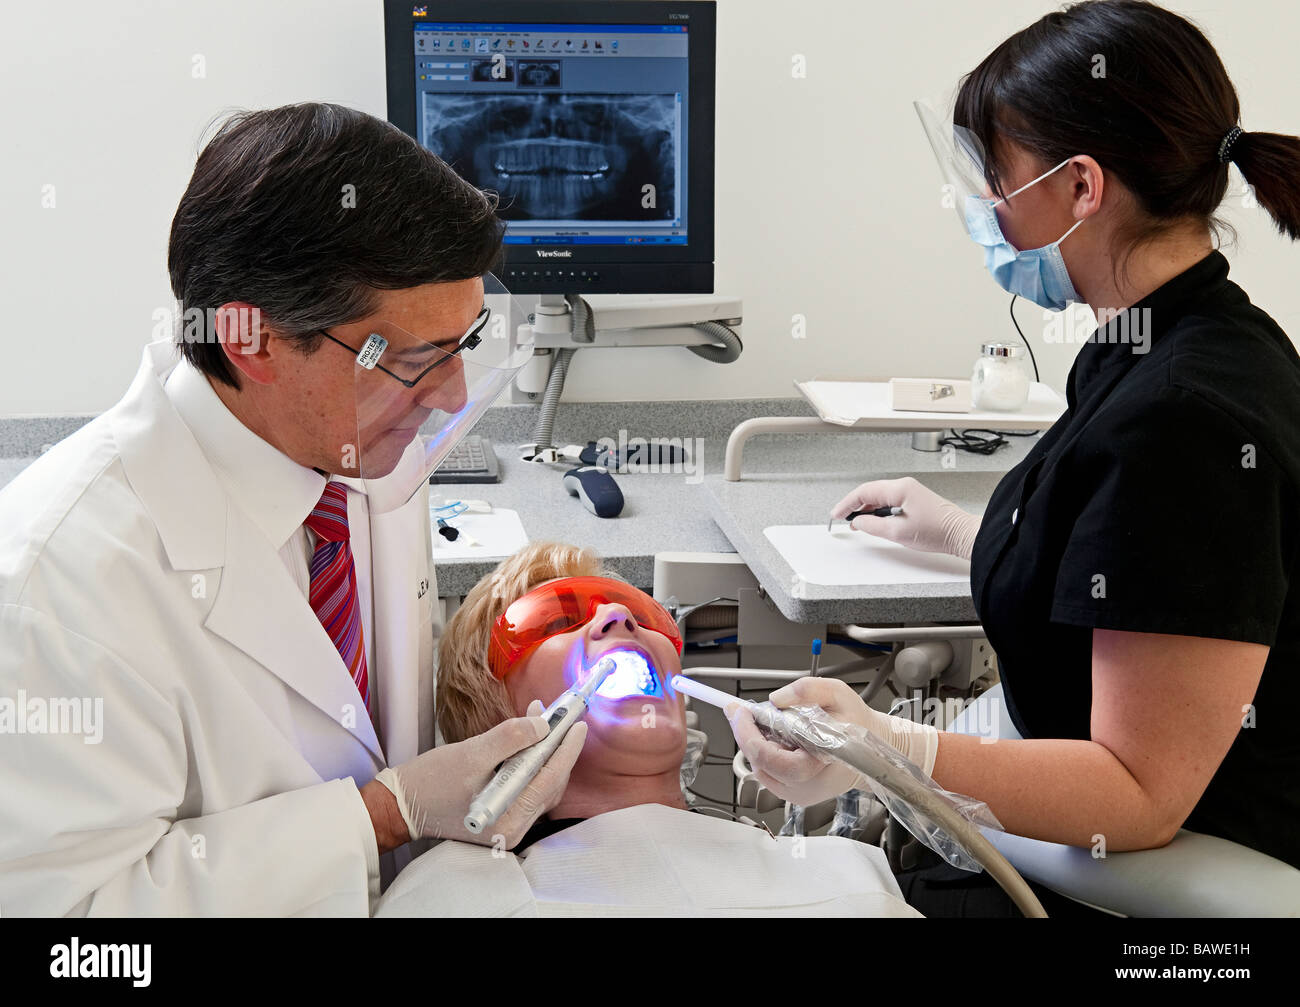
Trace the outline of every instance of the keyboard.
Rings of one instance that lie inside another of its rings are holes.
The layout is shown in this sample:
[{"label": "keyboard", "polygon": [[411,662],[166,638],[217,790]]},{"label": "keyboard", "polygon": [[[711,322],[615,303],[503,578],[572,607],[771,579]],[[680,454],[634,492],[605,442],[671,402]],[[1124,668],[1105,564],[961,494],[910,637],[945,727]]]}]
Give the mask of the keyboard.
[{"label": "keyboard", "polygon": [[461,483],[495,483],[500,481],[499,462],[493,450],[491,442],[479,435],[469,434],[454,447],[430,478],[430,484]]}]

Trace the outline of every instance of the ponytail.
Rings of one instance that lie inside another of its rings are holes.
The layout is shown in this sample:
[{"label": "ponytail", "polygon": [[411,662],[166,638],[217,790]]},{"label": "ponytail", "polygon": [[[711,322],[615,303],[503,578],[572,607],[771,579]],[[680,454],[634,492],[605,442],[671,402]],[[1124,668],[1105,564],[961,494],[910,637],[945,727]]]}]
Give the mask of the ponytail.
[{"label": "ponytail", "polygon": [[[954,123],[971,131],[987,153],[984,177],[994,195],[1004,196],[998,154],[1003,140],[1023,148],[1048,167],[1081,153],[1090,154],[1134,196],[1138,207],[1126,235],[1127,251],[1116,260],[1123,263],[1132,250],[1174,225],[1196,220],[1218,235],[1232,229],[1216,216],[1230,182],[1229,162],[1235,162],[1260,203],[1287,237],[1300,241],[1300,137],[1241,131],[1239,97],[1214,47],[1199,28],[1178,14],[1143,0],[1085,0],[1049,14],[1004,41],[962,80],[954,111]],[[1094,73],[1098,57],[1104,57],[1104,73]]]},{"label": "ponytail", "polygon": [[1300,240],[1300,137],[1264,132],[1244,132],[1232,144],[1231,158],[1253,190],[1256,200],[1272,217],[1279,231],[1293,240]]}]

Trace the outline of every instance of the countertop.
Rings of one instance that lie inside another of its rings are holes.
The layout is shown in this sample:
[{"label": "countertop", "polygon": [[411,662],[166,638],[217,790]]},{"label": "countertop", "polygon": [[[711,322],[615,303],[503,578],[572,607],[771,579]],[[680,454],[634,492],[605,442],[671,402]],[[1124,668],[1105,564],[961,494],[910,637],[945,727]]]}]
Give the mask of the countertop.
[{"label": "countertop", "polygon": [[[756,437],[745,446],[742,480],[728,484],[721,477],[727,434],[741,420],[760,415],[811,415],[802,399],[560,405],[555,443],[584,442],[597,437],[674,437],[690,442],[692,462],[673,471],[620,473],[616,477],[626,501],[620,518],[598,519],[562,488],[563,469],[520,461],[518,445],[528,441],[536,406],[498,406],[489,411],[474,430],[491,439],[501,463],[502,482],[494,484],[442,484],[431,488],[434,495],[488,500],[494,506],[517,510],[530,541],[548,539],[582,544],[594,549],[617,574],[646,589],[652,585],[654,554],[663,551],[738,552],[785,616],[799,622],[964,621],[976,617],[966,584],[929,584],[836,588],[802,585],[791,595],[793,572],[766,539],[762,529],[773,524],[811,524],[824,520],[831,506],[861,481],[910,474],[971,512],[980,512],[1001,475],[1025,456],[1035,437],[1012,437],[1008,446],[990,457],[957,451],[953,468],[944,468],[942,454],[913,451],[908,433],[779,434]],[[0,487],[32,461],[40,446],[70,433],[87,417],[0,421],[8,426],[0,440]],[[435,543],[435,563],[440,596],[462,595],[499,560],[440,559]]]},{"label": "countertop", "polygon": [[[862,481],[910,474],[965,509],[979,514],[1003,473],[1021,461],[1034,441],[1034,437],[1016,437],[993,457],[957,452],[954,469],[943,469],[940,455],[912,450],[910,434],[901,433],[763,435],[746,444],[741,481],[727,482],[721,477],[725,437],[705,444],[703,473],[627,473],[615,475],[625,498],[625,509],[617,519],[599,519],[585,510],[561,485],[563,471],[520,461],[507,443],[495,442],[503,478],[498,485],[436,485],[435,493],[488,500],[495,506],[517,509],[530,540],[550,539],[586,545],[599,553],[617,574],[646,589],[652,585],[654,554],[663,551],[738,552],[783,613],[796,622],[974,621],[975,613],[967,584],[926,584],[827,588],[806,584],[792,596],[793,571],[766,539],[762,529],[774,524],[812,524],[825,520],[831,507]],[[439,590],[443,595],[462,594],[496,562],[436,561]]]}]

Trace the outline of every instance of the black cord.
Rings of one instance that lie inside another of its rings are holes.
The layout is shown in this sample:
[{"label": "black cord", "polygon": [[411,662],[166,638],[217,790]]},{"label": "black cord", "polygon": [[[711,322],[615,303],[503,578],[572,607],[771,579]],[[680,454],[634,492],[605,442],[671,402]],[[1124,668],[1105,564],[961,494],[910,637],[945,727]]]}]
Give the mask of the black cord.
[{"label": "black cord", "polygon": [[1034,368],[1035,382],[1040,381],[1038,368],[1032,347],[1022,332],[1014,314],[1014,305],[1019,295],[1013,294],[1010,304],[1009,311],[1011,319],[1016,330],[1030,355]]},{"label": "black cord", "polygon": [[980,455],[991,455],[1008,444],[1007,437],[1035,436],[1040,432],[1036,430],[1024,431],[998,431],[979,428],[971,428],[959,430],[952,428],[947,435],[941,437],[939,443],[943,445],[951,445],[957,449]]}]

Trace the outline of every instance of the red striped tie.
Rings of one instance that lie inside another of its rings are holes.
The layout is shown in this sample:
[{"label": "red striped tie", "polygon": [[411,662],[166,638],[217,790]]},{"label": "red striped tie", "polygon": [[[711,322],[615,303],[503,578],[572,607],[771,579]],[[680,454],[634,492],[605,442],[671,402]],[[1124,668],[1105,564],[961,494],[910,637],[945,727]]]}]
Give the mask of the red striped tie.
[{"label": "red striped tie", "polygon": [[328,482],[317,506],[306,519],[305,524],[318,538],[310,569],[309,599],[311,606],[337,649],[369,711],[370,702],[366,657],[354,562],[349,542],[346,489],[338,482]]}]

